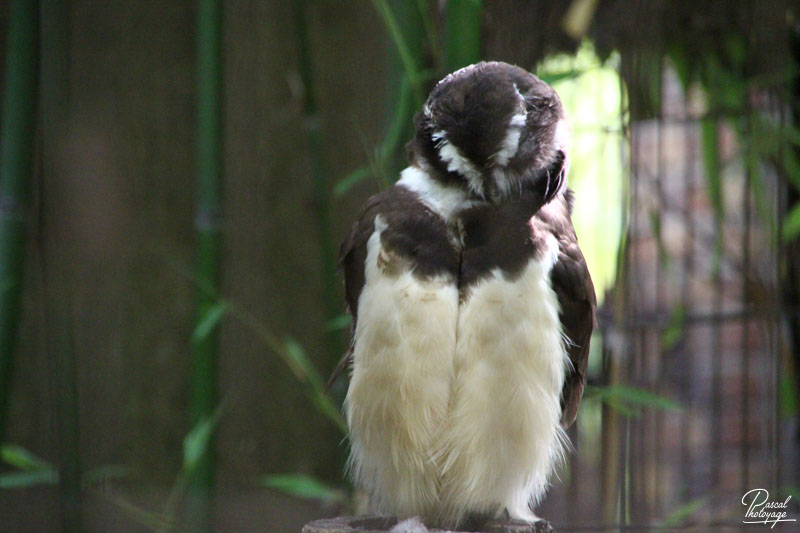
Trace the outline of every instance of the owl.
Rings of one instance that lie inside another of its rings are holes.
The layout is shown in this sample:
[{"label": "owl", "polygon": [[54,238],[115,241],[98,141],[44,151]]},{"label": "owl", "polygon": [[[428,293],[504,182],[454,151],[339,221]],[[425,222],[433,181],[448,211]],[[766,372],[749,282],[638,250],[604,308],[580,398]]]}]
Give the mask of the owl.
[{"label": "owl", "polygon": [[476,520],[503,518],[538,522],[533,510],[545,493],[556,463],[563,459],[569,444],[564,431],[575,419],[585,385],[589,347],[596,306],[594,288],[571,221],[573,194],[567,187],[569,129],[559,97],[550,86],[524,69],[500,62],[481,62],[448,75],[436,85],[414,119],[415,135],[407,146],[408,166],[392,186],[369,199],[340,249],[347,307],[352,316],[351,345],[339,368],[352,368],[344,406],[350,441],[349,469],[355,484],[367,492],[374,512],[404,518],[417,516],[429,526],[455,528]]}]

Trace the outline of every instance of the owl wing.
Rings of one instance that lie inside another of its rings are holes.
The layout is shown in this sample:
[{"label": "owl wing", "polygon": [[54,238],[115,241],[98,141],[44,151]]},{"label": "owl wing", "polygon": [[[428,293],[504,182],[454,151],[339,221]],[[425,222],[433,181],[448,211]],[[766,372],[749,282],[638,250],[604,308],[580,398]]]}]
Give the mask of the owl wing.
[{"label": "owl wing", "polygon": [[339,254],[339,265],[344,275],[345,297],[348,311],[352,318],[350,329],[350,344],[331,374],[325,388],[326,393],[340,375],[352,365],[353,359],[353,343],[357,322],[358,300],[365,284],[365,273],[364,268],[367,252],[367,242],[374,230],[374,222],[377,215],[386,204],[386,193],[380,193],[371,197],[364,206],[346,238],[341,244]]},{"label": "owl wing", "polygon": [[567,337],[567,352],[571,365],[567,372],[561,400],[562,408],[561,424],[565,428],[569,427],[575,420],[585,387],[591,334],[595,325],[596,299],[594,288],[586,262],[578,244],[576,236],[569,217],[572,209],[572,193],[568,190],[564,197],[564,215],[551,222],[558,225],[559,256],[551,272],[551,285],[558,298],[560,309],[560,318],[564,335]]},{"label": "owl wing", "polygon": [[340,249],[340,263],[344,276],[347,308],[352,317],[350,346],[331,375],[327,388],[352,364],[356,329],[358,325],[359,302],[365,287],[369,240],[376,232],[376,220],[380,219],[383,228],[380,232],[380,247],[387,254],[379,257],[382,271],[388,275],[398,275],[404,270],[410,270],[418,281],[444,275],[454,279],[458,269],[458,256],[451,237],[451,231],[444,220],[420,200],[417,194],[401,185],[395,185],[370,198]]}]

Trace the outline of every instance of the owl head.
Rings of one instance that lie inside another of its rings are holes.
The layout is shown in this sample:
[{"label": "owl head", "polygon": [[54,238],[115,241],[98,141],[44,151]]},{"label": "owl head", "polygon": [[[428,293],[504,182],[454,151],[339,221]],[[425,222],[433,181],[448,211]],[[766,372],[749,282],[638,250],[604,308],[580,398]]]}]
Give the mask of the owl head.
[{"label": "owl head", "polygon": [[546,203],[565,187],[568,164],[566,153],[569,131],[560,98],[548,84],[521,68],[501,62],[480,62],[457,71],[442,79],[432,90],[423,107],[414,117],[415,136],[407,147],[410,161],[449,186],[463,187],[473,199],[500,203],[533,188],[543,193]]}]

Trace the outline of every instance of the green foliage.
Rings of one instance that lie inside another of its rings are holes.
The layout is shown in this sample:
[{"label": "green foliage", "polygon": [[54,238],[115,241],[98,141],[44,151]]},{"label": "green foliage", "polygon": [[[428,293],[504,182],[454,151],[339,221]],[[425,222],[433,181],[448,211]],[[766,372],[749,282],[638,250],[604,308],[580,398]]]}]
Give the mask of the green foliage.
[{"label": "green foliage", "polygon": [[670,311],[667,324],[662,333],[661,338],[662,350],[666,352],[672,350],[679,342],[683,335],[686,318],[686,311],[682,305],[675,305]]},{"label": "green foliage", "polygon": [[781,373],[778,385],[778,393],[780,412],[781,417],[791,417],[796,415],[800,410],[800,399],[798,399],[798,394],[797,385],[794,381],[793,376],[788,372]]},{"label": "green foliage", "polygon": [[[6,443],[0,446],[0,461],[16,470],[0,474],[0,489],[24,489],[42,485],[56,485],[59,481],[59,472],[52,464],[20,446]],[[83,487],[89,487],[100,482],[114,478],[121,478],[130,475],[130,468],[119,465],[105,465],[85,471],[82,481]]]},{"label": "green foliage", "polygon": [[201,342],[205,340],[218,324],[227,311],[225,304],[221,302],[214,302],[207,307],[198,320],[191,338],[193,343]]},{"label": "green foliage", "polygon": [[27,472],[11,472],[0,475],[0,489],[24,489],[42,485],[57,485],[59,478],[58,473],[53,469]]},{"label": "green foliage", "polygon": [[[712,206],[715,219],[714,267],[718,269],[724,239],[722,228],[726,217],[723,180],[727,161],[721,161],[719,145],[719,128],[729,124],[736,133],[742,151],[733,157],[743,159],[751,191],[762,221],[769,231],[773,245],[779,246],[773,211],[766,197],[760,166],[770,164],[781,172],[795,189],[800,191],[800,164],[796,149],[800,144],[800,131],[792,123],[782,123],[761,114],[759,110],[752,109],[748,96],[755,90],[761,91],[779,83],[785,84],[797,73],[798,65],[788,65],[779,80],[748,76],[746,65],[748,44],[744,35],[733,34],[701,52],[674,44],[668,54],[686,91],[695,82],[699,83],[707,97],[708,111],[701,121],[700,130],[708,196]],[[800,212],[795,205],[785,218],[782,230],[783,243],[789,242],[800,236]]]},{"label": "green foliage", "polygon": [[[452,0],[446,4],[445,26],[442,30],[437,29],[431,16],[431,6],[428,0],[417,0],[416,4],[406,3],[391,3],[384,0],[373,0],[372,4],[382,19],[400,59],[402,72],[397,73],[397,93],[392,95],[391,104],[393,111],[388,123],[386,134],[374,151],[368,164],[354,170],[335,184],[333,190],[334,195],[341,196],[357,184],[370,177],[376,177],[381,185],[390,184],[395,180],[398,169],[394,163],[400,148],[410,137],[413,114],[422,106],[425,97],[424,90],[427,83],[441,75],[480,60],[482,8],[482,0]],[[430,51],[433,65],[426,65],[426,49]],[[444,50],[439,49],[439,35],[445,36]]]},{"label": "green foliage", "polygon": [[347,425],[337,406],[333,402],[325,393],[325,382],[321,377],[301,346],[296,340],[289,338],[285,341],[285,350],[287,357],[287,361],[298,380],[307,385],[305,389],[320,413],[324,415],[340,429],[343,434],[347,434]]},{"label": "green foliage", "polygon": [[330,320],[326,324],[326,329],[330,331],[342,330],[351,326],[352,320],[351,316],[347,314],[343,314]]},{"label": "green foliage", "polygon": [[784,221],[783,228],[783,241],[786,243],[790,242],[800,236],[800,204],[793,207]]},{"label": "green foliage", "polygon": [[340,180],[334,185],[333,192],[335,196],[340,196],[344,194],[354,186],[370,176],[369,168],[365,167],[360,167]]},{"label": "green foliage", "polygon": [[[218,406],[210,415],[201,416],[184,438],[183,445],[182,465],[177,475],[161,514],[157,515],[156,530],[162,532],[173,531],[177,523],[178,507],[193,483],[197,483],[196,474],[208,466],[207,459],[213,435],[222,413],[222,406]],[[140,520],[144,526],[152,517],[148,514],[137,512],[137,507],[131,505],[130,508]],[[189,515],[192,522],[197,520],[197,515]],[[195,485],[192,489],[197,490]]]},{"label": "green foliage", "polygon": [[57,471],[52,465],[21,446],[10,444],[3,444],[0,448],[0,457],[3,463],[17,470],[0,474],[0,489],[15,489],[28,488],[40,485],[54,485],[58,483],[59,476]]},{"label": "green foliage", "polygon": [[319,500],[325,503],[344,503],[347,498],[346,492],[332,487],[314,478],[299,474],[276,474],[262,477],[258,482],[263,486],[295,497]]},{"label": "green foliage", "polygon": [[627,155],[624,147],[625,139],[623,133],[625,122],[621,121],[620,112],[625,95],[617,69],[618,56],[613,55],[606,61],[601,61],[590,43],[584,42],[575,55],[561,54],[547,58],[539,64],[536,70],[537,76],[552,85],[559,94],[572,129],[570,156],[569,187],[575,191],[576,205],[572,219],[600,301],[615,282],[618,270],[618,256],[625,234],[623,222],[627,206],[624,202],[624,182]]},{"label": "green foliage", "polygon": [[607,386],[586,386],[585,399],[590,400],[601,401],[624,416],[629,417],[638,417],[641,413],[640,408],[647,408],[678,412],[682,412],[683,408],[678,402],[646,390],[623,385],[611,385]]},{"label": "green foliage", "polygon": [[8,465],[24,471],[36,471],[52,469],[51,465],[28,450],[20,446],[11,444],[4,444],[0,449],[0,459]]},{"label": "green foliage", "polygon": [[791,486],[784,487],[778,492],[783,496],[791,496],[796,500],[800,500],[800,485],[795,485]]},{"label": "green foliage", "polygon": [[373,5],[378,12],[387,28],[401,59],[402,63],[411,86],[414,97],[414,107],[417,108],[421,107],[424,101],[424,94],[420,72],[421,68],[419,63],[412,53],[406,36],[402,30],[389,3],[385,0],[372,0]]},{"label": "green foliage", "polygon": [[445,69],[450,72],[479,61],[481,44],[481,25],[483,5],[482,0],[449,0],[446,6],[445,51]]},{"label": "green foliage", "polygon": [[0,289],[0,380],[0,442],[6,425],[7,407],[20,312],[21,282],[23,273],[26,227],[25,209],[29,202],[34,148],[38,86],[39,3],[25,0],[10,1],[7,21],[6,50],[0,132]]},{"label": "green foliage", "polygon": [[663,520],[658,530],[664,530],[680,526],[700,509],[707,506],[710,500],[708,496],[701,496],[679,506],[670,512]]},{"label": "green foliage", "polygon": [[196,469],[207,452],[214,430],[216,427],[222,410],[219,407],[212,415],[203,417],[199,421],[184,438],[183,443],[183,463],[182,467],[185,472],[190,473]]},{"label": "green foliage", "polygon": [[[195,280],[198,288],[205,291],[214,298],[215,304],[209,307],[210,311],[204,315],[207,319],[200,322],[213,322],[212,318],[219,315],[218,320],[224,311],[245,326],[261,340],[271,352],[280,357],[288,367],[299,383],[303,385],[314,406],[332,423],[344,433],[346,433],[346,424],[338,408],[333,402],[331,398],[324,394],[324,382],[312,361],[308,357],[301,345],[293,337],[282,341],[263,323],[242,307],[228,300],[219,297],[210,292],[208,288],[203,289],[203,285]],[[341,316],[333,320],[341,320]]]}]

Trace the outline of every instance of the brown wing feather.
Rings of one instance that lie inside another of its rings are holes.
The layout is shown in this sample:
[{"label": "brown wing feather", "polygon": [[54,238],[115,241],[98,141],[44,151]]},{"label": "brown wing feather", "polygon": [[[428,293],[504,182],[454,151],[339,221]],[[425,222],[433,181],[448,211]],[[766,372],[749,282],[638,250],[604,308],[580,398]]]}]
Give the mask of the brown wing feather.
[{"label": "brown wing feather", "polygon": [[357,321],[358,299],[365,283],[364,268],[367,242],[374,230],[374,223],[375,217],[379,212],[385,196],[385,192],[371,197],[363,207],[360,214],[340,248],[339,255],[339,263],[344,275],[345,289],[345,297],[348,311],[352,317],[350,333],[351,344],[334,369],[329,378],[324,390],[325,394],[334,383],[352,364],[353,350],[352,343]]},{"label": "brown wing feather", "polygon": [[365,284],[365,263],[367,255],[367,244],[374,231],[375,219],[379,213],[388,227],[381,235],[381,246],[403,258],[415,276],[422,278],[444,274],[456,276],[458,269],[458,255],[450,234],[451,230],[444,220],[422,202],[416,194],[403,186],[395,185],[370,198],[340,249],[340,263],[345,277],[345,293],[348,309],[353,319],[351,329],[351,347],[337,366],[329,381],[329,385],[352,363],[352,345],[358,319],[358,302]]},{"label": "brown wing feather", "polygon": [[570,219],[573,199],[572,191],[568,190],[563,196],[547,206],[535,217],[548,226],[559,241],[559,257],[551,272],[551,285],[559,300],[561,321],[564,335],[568,338],[567,351],[572,364],[567,373],[561,399],[562,411],[561,423],[564,428],[569,427],[575,420],[586,382],[590,340],[591,334],[595,324],[596,298],[592,281],[584,258],[578,244],[576,235]]},{"label": "brown wing feather", "polygon": [[584,259],[576,241],[561,249],[558,260],[551,273],[551,280],[560,304],[560,317],[564,334],[569,339],[567,350],[572,366],[567,373],[562,395],[562,415],[561,422],[563,427],[569,427],[575,420],[586,382],[590,340],[595,321],[596,300],[593,285]]}]

